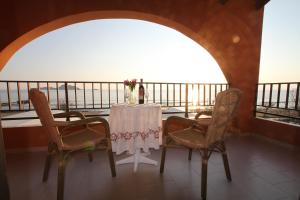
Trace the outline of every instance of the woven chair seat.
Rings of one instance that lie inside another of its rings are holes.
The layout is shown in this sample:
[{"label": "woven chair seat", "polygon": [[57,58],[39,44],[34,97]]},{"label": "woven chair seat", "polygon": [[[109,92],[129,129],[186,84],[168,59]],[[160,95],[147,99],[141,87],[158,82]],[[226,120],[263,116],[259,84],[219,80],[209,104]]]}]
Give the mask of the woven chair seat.
[{"label": "woven chair seat", "polygon": [[62,137],[63,145],[63,150],[76,150],[88,148],[92,148],[96,146],[96,144],[100,143],[101,140],[105,139],[105,133],[103,133],[103,134],[98,131],[97,132],[94,130],[90,128],[84,128],[86,129],[79,130],[70,134],[66,135]]},{"label": "woven chair seat", "polygon": [[206,141],[205,132],[201,130],[193,128],[189,128],[181,130],[178,131],[170,132],[169,135],[176,143],[180,144],[192,149],[201,149],[206,147]]}]

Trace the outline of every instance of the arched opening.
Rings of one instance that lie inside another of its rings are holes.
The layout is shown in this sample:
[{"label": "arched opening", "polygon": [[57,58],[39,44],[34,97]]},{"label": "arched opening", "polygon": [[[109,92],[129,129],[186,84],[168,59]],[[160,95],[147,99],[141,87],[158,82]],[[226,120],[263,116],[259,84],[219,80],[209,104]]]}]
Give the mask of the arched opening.
[{"label": "arched opening", "polygon": [[[154,23],[140,20],[118,19],[102,19],[73,24],[53,31],[34,39],[16,53],[16,58],[7,63],[8,70],[4,70],[3,80],[13,79],[22,83],[10,83],[10,94],[1,94],[1,101],[4,102],[3,109],[10,110],[31,110],[28,97],[29,88],[37,87],[45,91],[49,98],[49,102],[53,109],[62,109],[59,104],[64,105],[66,100],[62,83],[52,81],[69,81],[72,86],[82,90],[77,92],[69,91],[70,108],[74,109],[79,107],[83,109],[93,108],[98,109],[104,104],[110,107],[112,103],[122,102],[124,96],[122,84],[107,84],[98,82],[121,82],[127,78],[144,78],[149,94],[149,102],[153,103],[158,102],[167,107],[180,107],[182,113],[184,109],[184,102],[189,101],[194,112],[201,107],[210,108],[214,103],[215,97],[218,92],[226,89],[226,81],[217,63],[209,53],[197,43],[173,29]],[[0,87],[5,88],[8,83],[1,83]],[[110,90],[107,94],[100,92],[102,90]],[[11,78],[7,72],[10,68],[14,68],[10,72]],[[75,81],[81,81],[85,83],[72,83]],[[213,85],[205,85],[205,83],[213,83]],[[88,94],[81,92],[86,89]],[[89,91],[96,87],[96,91]],[[56,93],[56,89],[61,90]],[[93,81],[95,83],[87,83]]]},{"label": "arched opening", "polygon": [[[90,12],[73,15],[55,20],[46,24],[44,24],[26,33],[13,42],[9,45],[2,51],[0,55],[2,58],[0,62],[0,68],[4,67],[10,58],[12,56],[22,47],[28,43],[36,38],[54,30],[73,24],[86,21],[97,19],[118,19],[122,18],[127,19],[138,19],[147,21],[152,22],[166,26],[176,30],[190,38],[199,44],[204,48],[206,48],[206,44],[203,38],[203,44],[200,44],[202,40],[200,40],[198,35],[196,40],[196,33],[184,26],[174,21],[160,17],[149,14],[129,11],[98,11],[96,12]],[[213,56],[213,54],[210,55]],[[215,61],[218,62],[218,60]]]},{"label": "arched opening", "polygon": [[18,50],[6,65],[0,76],[1,80],[16,80],[71,81],[121,81],[127,78],[136,78],[143,77],[144,81],[157,82],[211,83],[225,83],[226,80],[214,58],[202,47],[197,43],[179,32],[175,30],[159,24],[141,20],[123,19],[104,19],[100,20],[93,20],[74,24],[52,31],[33,40]]}]

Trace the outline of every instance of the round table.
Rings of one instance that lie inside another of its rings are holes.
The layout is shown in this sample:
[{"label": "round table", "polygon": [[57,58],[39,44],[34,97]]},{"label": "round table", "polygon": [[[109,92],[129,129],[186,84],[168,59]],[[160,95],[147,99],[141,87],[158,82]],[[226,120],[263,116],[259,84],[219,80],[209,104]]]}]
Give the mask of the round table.
[{"label": "round table", "polygon": [[157,165],[157,161],[152,160],[144,156],[141,152],[141,150],[147,154],[149,154],[149,148],[159,149],[159,145],[161,140],[162,115],[161,106],[158,104],[139,104],[135,105],[125,104],[114,104],[111,109],[109,119],[110,128],[112,145],[112,150],[118,155],[124,152],[127,152],[133,156],[117,161],[116,164],[121,164],[134,163],[134,171],[137,171],[138,163],[143,163]]}]

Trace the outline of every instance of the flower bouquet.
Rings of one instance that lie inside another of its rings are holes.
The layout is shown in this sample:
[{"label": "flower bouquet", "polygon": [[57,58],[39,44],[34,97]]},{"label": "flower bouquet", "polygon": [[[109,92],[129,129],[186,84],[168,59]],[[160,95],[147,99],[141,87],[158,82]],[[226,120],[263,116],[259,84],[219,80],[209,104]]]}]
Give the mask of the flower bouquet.
[{"label": "flower bouquet", "polygon": [[137,79],[136,81],[136,79],[132,79],[130,82],[128,79],[124,81],[124,85],[129,87],[130,91],[133,91],[135,88]]},{"label": "flower bouquet", "polygon": [[124,85],[127,86],[128,86],[129,90],[129,95],[125,90],[126,94],[125,92],[125,97],[128,98],[129,104],[135,104],[136,98],[134,94],[135,94],[134,90],[136,85],[137,80],[136,79],[132,79],[130,82],[128,79],[124,81]]}]

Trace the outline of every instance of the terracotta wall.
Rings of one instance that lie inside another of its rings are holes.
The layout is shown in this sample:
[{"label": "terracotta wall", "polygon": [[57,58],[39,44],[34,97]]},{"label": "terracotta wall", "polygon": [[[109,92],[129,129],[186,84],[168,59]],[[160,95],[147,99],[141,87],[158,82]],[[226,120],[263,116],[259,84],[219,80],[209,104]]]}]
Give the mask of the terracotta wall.
[{"label": "terracotta wall", "polygon": [[2,0],[0,10],[0,69],[4,67],[9,58],[21,47],[35,38],[52,30],[74,23],[93,19],[114,18],[122,18],[141,19],[158,23],[171,27],[185,34],[197,42],[209,51],[219,64],[227,80],[232,87],[240,88],[244,93],[240,109],[238,125],[242,131],[251,131],[250,123],[253,118],[253,114],[256,84],[258,80],[261,38],[263,15],[263,9],[256,9],[255,4],[255,0],[229,0],[224,5],[218,0],[207,0],[203,1],[195,0],[128,0],[124,1],[116,0],[104,1],[82,0],[50,0],[46,1],[28,0],[24,1],[12,0]]},{"label": "terracotta wall", "polygon": [[[48,145],[48,141],[49,139],[43,127],[39,126],[35,127],[31,127],[11,128],[3,128],[3,134],[4,142],[6,150],[20,150],[22,151],[27,150],[31,151],[40,150]],[[172,123],[169,127],[171,128],[168,130],[172,131],[180,129],[185,128],[184,126]],[[104,127],[100,124],[98,125],[93,125],[92,128],[96,130],[98,129],[99,130],[104,132]],[[164,119],[163,122],[163,126],[165,122],[165,120]]]},{"label": "terracotta wall", "polygon": [[23,150],[28,149],[33,150],[34,148],[41,147],[46,147],[48,144],[48,138],[43,128],[41,127],[26,127],[22,128],[4,128],[3,131],[3,136],[5,147],[8,151],[13,149],[15,150],[19,149]]},{"label": "terracotta wall", "polygon": [[266,137],[285,143],[300,147],[300,126],[294,125],[290,125],[285,123],[275,122],[268,120],[257,118],[253,120],[253,133],[259,134]]},{"label": "terracotta wall", "polygon": [[[3,136],[5,147],[8,150],[27,150],[25,149],[32,150],[40,150],[41,147],[46,147],[48,144],[49,138],[44,128],[40,126],[35,126],[37,127],[29,127],[7,128],[3,128]],[[91,128],[104,132],[104,127],[100,124],[98,125],[90,125]],[[75,127],[71,130],[76,130],[80,129],[80,127]],[[63,127],[60,128],[63,129]],[[70,130],[72,129],[67,129]]]},{"label": "terracotta wall", "polygon": [[[48,138],[43,128],[41,127],[26,127],[24,128],[4,128],[3,131],[5,148],[8,150],[18,150],[16,149],[25,150],[25,149],[32,150],[40,150],[41,147],[46,147],[48,143]],[[269,121],[270,120],[257,119],[253,119],[253,132],[272,139],[285,143],[297,146],[300,146],[300,126],[292,126],[287,124]],[[170,125],[170,130],[172,131],[184,128],[184,127],[174,123]],[[99,129],[103,130],[103,128],[100,124],[99,126],[94,126],[95,129]]]}]

